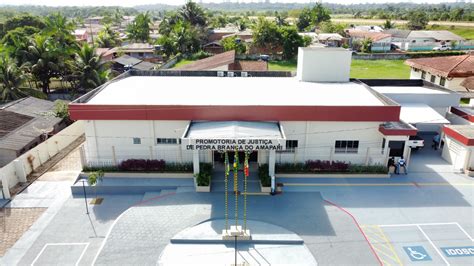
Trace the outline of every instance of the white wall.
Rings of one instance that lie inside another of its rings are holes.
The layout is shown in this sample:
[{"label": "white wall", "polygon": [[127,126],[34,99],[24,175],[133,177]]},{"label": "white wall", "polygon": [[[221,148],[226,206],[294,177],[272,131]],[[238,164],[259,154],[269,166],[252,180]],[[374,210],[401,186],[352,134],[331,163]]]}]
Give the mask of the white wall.
[{"label": "white wall", "polygon": [[[459,85],[464,81],[465,78],[453,78],[450,80],[451,79],[446,79],[445,85],[441,87],[443,87],[453,91],[466,92],[466,90],[463,86]],[[422,79],[422,72],[421,70],[417,71],[414,70],[414,68],[411,68],[410,77],[410,79]],[[434,83],[441,86],[440,81],[441,77],[435,74],[435,79]],[[425,80],[431,82],[431,77],[432,73],[426,72]]]},{"label": "white wall", "polygon": [[0,179],[2,180],[2,184],[4,188],[4,194],[9,193],[6,191],[14,186],[34,170],[36,169],[74,141],[84,133],[84,123],[81,121],[77,121],[71,125],[35,147],[0,169]]},{"label": "white wall", "polygon": [[442,155],[442,156],[445,160],[453,165],[453,168],[459,170],[459,169],[463,169],[465,164],[467,152],[467,148],[462,144],[453,139],[448,136],[446,136],[445,140],[445,144],[443,148]]},{"label": "white wall", "polygon": [[[381,154],[381,148],[383,136],[378,130],[380,122],[292,122],[280,122],[285,132],[287,140],[298,140],[298,149],[294,152],[277,152],[277,162],[303,162],[307,160],[330,160],[351,162],[357,164],[365,164],[367,157],[367,149],[369,149],[369,164],[383,163],[383,157]],[[335,140],[359,140],[359,148],[357,154],[334,154]]]},{"label": "white wall", "polygon": [[350,77],[351,55],[351,51],[340,48],[317,48],[313,47],[303,48],[300,47],[298,51],[297,79],[301,81],[314,82],[348,82]]},{"label": "white wall", "polygon": [[[192,151],[182,150],[181,145],[155,145],[156,138],[180,138],[183,134],[190,121],[87,121],[85,125],[86,131],[86,154],[88,162],[92,164],[113,164],[125,159],[161,159],[172,162],[192,162]],[[369,164],[382,163],[381,147],[383,136],[378,130],[380,122],[281,122],[284,131],[288,140],[298,140],[298,149],[294,152],[285,152],[277,153],[277,162],[303,162],[307,160],[340,160],[360,164],[365,164],[367,157],[367,151],[369,147]],[[336,140],[356,140],[360,141],[358,154],[336,154],[332,153]],[[200,162],[212,162],[212,151],[200,151]],[[268,152],[259,152],[258,162],[262,164],[268,162]],[[142,144],[133,144],[133,137],[141,137]],[[115,148],[115,159],[113,152]]]},{"label": "white wall", "polygon": [[[177,139],[181,138],[190,121],[163,121],[141,120],[136,121],[128,120],[90,120],[85,122],[86,140],[86,153],[87,161],[91,164],[116,164],[125,159],[163,159],[170,162],[192,162],[192,153],[181,149],[181,145],[177,144],[163,144],[157,145],[156,138],[172,138]],[[133,138],[141,138],[141,144],[133,144]]]}]

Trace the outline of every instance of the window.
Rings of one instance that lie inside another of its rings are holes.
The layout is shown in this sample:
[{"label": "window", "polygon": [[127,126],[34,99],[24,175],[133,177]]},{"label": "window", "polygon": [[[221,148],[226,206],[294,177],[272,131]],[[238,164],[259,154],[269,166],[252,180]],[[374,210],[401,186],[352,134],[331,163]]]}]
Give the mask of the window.
[{"label": "window", "polygon": [[298,146],[298,140],[286,140],[286,151],[291,152],[295,152],[295,151]]},{"label": "window", "polygon": [[440,80],[439,84],[441,84],[439,85],[444,87],[446,82],[446,78],[442,77],[441,76]]},{"label": "window", "polygon": [[426,79],[426,73],[427,72],[423,71],[422,70],[421,79]]},{"label": "window", "polygon": [[141,138],[133,138],[133,144],[141,144]]},{"label": "window", "polygon": [[430,82],[434,83],[436,79],[436,76],[432,75],[431,74],[430,81]]},{"label": "window", "polygon": [[144,55],[144,53],[143,52],[139,52],[138,55],[139,57],[143,57]]},{"label": "window", "polygon": [[359,142],[360,141],[350,140],[339,140],[335,142],[335,153],[356,153],[358,152]]},{"label": "window", "polygon": [[[157,144],[178,144],[178,140],[175,138],[157,138]],[[179,140],[179,145],[181,142],[181,140]]]}]

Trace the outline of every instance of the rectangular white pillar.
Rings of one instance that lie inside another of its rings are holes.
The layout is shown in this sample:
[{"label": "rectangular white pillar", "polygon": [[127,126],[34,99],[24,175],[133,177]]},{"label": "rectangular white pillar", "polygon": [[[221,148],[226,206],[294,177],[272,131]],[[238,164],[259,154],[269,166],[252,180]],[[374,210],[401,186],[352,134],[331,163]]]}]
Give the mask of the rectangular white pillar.
[{"label": "rectangular white pillar", "polygon": [[27,182],[27,174],[23,164],[21,160],[17,159],[15,160],[14,161],[15,171],[19,182]]},{"label": "rectangular white pillar", "polygon": [[276,152],[275,150],[271,150],[269,153],[269,175],[271,176],[275,175],[275,166],[276,156]]},{"label": "rectangular white pillar", "polygon": [[11,194],[10,194],[8,181],[6,177],[7,176],[0,175],[0,179],[2,180],[2,186],[3,196],[5,199],[9,199],[11,198]]},{"label": "rectangular white pillar", "polygon": [[193,173],[195,174],[199,174],[200,170],[199,163],[200,163],[199,158],[199,151],[197,150],[193,150]]}]

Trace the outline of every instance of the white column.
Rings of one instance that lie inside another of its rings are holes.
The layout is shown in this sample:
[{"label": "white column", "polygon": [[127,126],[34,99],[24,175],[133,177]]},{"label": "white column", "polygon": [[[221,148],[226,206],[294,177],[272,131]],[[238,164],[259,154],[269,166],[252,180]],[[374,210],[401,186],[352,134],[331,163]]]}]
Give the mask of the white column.
[{"label": "white column", "polygon": [[115,146],[112,146],[112,157],[113,163],[115,166],[118,165],[117,162],[115,148]]},{"label": "white column", "polygon": [[199,151],[197,150],[193,150],[193,172],[194,174],[198,174],[200,172],[199,161]]},{"label": "white column", "polygon": [[269,153],[269,175],[271,176],[275,175],[275,166],[276,156],[276,152],[275,150],[271,150]]},{"label": "white column", "polygon": [[87,161],[86,157],[85,150],[84,146],[81,146],[79,150],[81,166],[81,168],[85,168],[83,167],[87,166]]},{"label": "white column", "polygon": [[27,182],[27,176],[26,171],[23,164],[21,160],[17,159],[15,160],[14,161],[15,171],[19,182]]},{"label": "white column", "polygon": [[6,176],[2,175],[0,175],[0,179],[2,180],[2,185],[3,195],[5,199],[10,199],[11,197],[10,193],[9,188],[8,180],[7,180]]}]

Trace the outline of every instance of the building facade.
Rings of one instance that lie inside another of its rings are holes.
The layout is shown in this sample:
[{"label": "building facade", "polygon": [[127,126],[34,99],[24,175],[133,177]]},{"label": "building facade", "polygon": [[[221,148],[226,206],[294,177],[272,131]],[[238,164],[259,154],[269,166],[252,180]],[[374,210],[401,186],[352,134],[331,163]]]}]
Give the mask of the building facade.
[{"label": "building facade", "polygon": [[299,55],[297,77],[290,77],[288,73],[270,72],[247,72],[246,76],[233,72],[231,77],[224,71],[174,71],[149,73],[133,71],[87,94],[70,105],[70,111],[72,119],[85,121],[86,135],[86,156],[89,164],[100,165],[115,165],[125,159],[162,159],[169,162],[193,162],[195,172],[199,172],[199,162],[220,163],[223,150],[251,151],[251,161],[260,164],[268,164],[270,174],[274,174],[275,164],[303,162],[310,160],[344,161],[352,164],[375,165],[386,165],[389,156],[410,158],[409,136],[416,135],[417,129],[400,120],[400,105],[361,82],[349,79],[351,52],[341,48],[300,48]]}]

